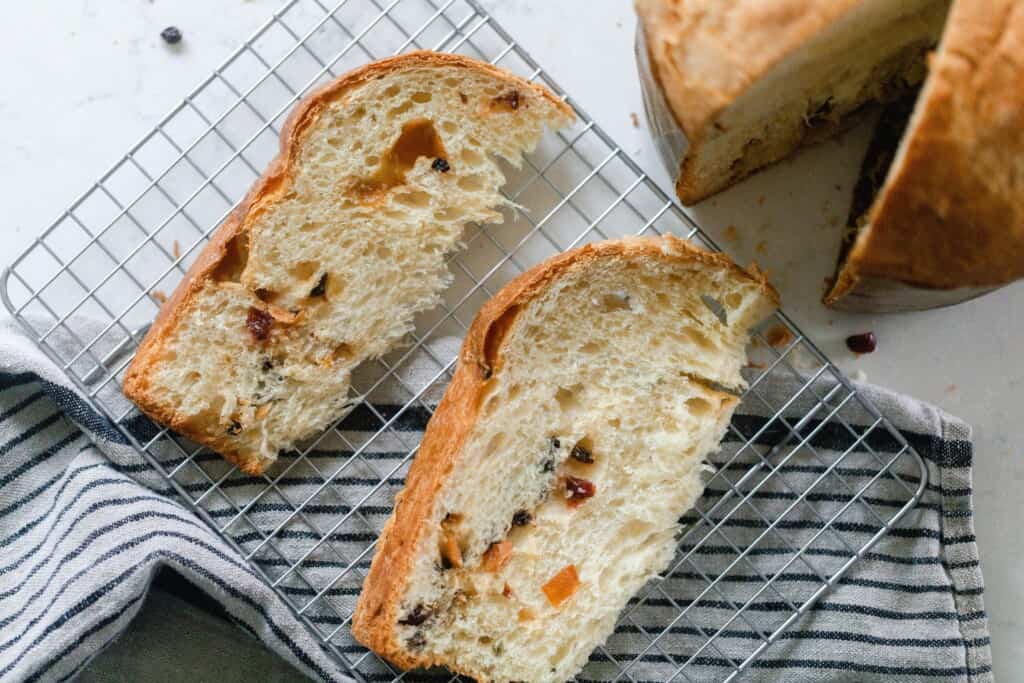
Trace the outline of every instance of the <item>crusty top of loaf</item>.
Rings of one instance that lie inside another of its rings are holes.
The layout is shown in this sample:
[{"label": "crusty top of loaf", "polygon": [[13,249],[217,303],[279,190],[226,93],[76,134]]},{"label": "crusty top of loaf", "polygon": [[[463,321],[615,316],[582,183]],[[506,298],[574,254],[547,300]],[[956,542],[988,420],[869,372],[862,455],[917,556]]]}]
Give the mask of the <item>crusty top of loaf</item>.
[{"label": "crusty top of loaf", "polygon": [[159,361],[161,352],[193,298],[201,292],[220,264],[230,257],[229,246],[234,238],[249,231],[258,216],[287,194],[292,184],[305,136],[328,106],[368,82],[385,74],[422,67],[472,70],[530,91],[552,103],[570,120],[575,116],[571,108],[545,88],[519,79],[508,72],[471,58],[428,51],[417,51],[371,63],[347,73],[314,91],[295,106],[282,128],[279,153],[237,208],[213,235],[173,294],[162,307],[125,376],[122,391],[144,412],[157,421],[225,456],[244,471],[254,474],[262,472],[265,464],[256,453],[237,450],[229,438],[198,432],[187,424],[150,389],[149,377],[153,366]]},{"label": "crusty top of loaf", "polygon": [[682,130],[691,141],[699,140],[718,115],[767,72],[857,5],[861,0],[719,0],[713,2],[696,2],[692,0],[635,0],[653,71]]},{"label": "crusty top of loaf", "polygon": [[669,235],[659,238],[639,237],[590,244],[557,256],[519,275],[483,306],[468,330],[453,379],[430,421],[401,493],[396,499],[394,512],[383,531],[353,619],[352,629],[356,638],[402,668],[437,665],[443,662],[425,661],[403,648],[394,631],[401,599],[425,521],[430,519],[432,506],[453,468],[476,421],[488,379],[505,362],[502,353],[505,337],[529,302],[543,293],[547,287],[571,268],[610,257],[662,259],[701,264],[730,271],[734,277],[754,283],[764,295],[766,304],[773,307],[779,303],[778,293],[755,267],[750,273],[737,266],[724,254],[706,252],[681,239]]},{"label": "crusty top of loaf", "polygon": [[861,276],[884,278],[929,287],[942,288],[999,285],[1024,276],[1024,4],[1016,0],[958,0],[953,6],[942,43],[930,62],[930,72],[895,162],[845,265],[830,299],[835,299],[852,289]]}]

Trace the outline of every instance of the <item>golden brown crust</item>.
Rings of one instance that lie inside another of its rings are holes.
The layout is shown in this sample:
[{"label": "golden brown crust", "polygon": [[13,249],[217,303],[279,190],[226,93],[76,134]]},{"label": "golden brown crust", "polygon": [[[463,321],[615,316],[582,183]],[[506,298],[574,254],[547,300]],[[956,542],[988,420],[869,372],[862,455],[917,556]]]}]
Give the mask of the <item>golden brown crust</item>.
[{"label": "golden brown crust", "polygon": [[[247,235],[256,217],[287,192],[304,136],[328,104],[342,97],[351,90],[379,76],[404,69],[423,67],[471,69],[508,82],[516,88],[530,90],[552,103],[570,118],[574,117],[573,110],[544,87],[529,83],[497,67],[464,56],[426,51],[417,51],[368,64],[343,75],[313,92],[295,106],[284,125],[280,137],[280,151],[240,204],[217,230],[169,299],[165,302],[127,370],[123,384],[123,393],[152,419],[219,453],[247,473],[257,475],[263,472],[266,463],[255,454],[237,451],[228,439],[212,435],[192,425],[148,388],[148,376],[159,359],[169,337],[193,299],[206,284],[217,267],[225,258],[228,245],[238,235]],[[262,305],[253,295],[254,305]]]},{"label": "golden brown crust", "polygon": [[696,2],[692,0],[635,0],[636,10],[643,29],[652,73],[690,146],[682,160],[677,180],[677,193],[684,204],[690,205],[706,197],[706,192],[695,187],[699,182],[687,166],[687,159],[697,157],[717,118],[747,90],[777,65],[859,4],[861,0],[718,0],[714,3]]},{"label": "golden brown crust", "polygon": [[928,299],[941,306],[978,295],[979,291],[1024,277],[1024,58],[1024,5],[1014,0],[974,0],[954,3],[941,46],[931,61],[930,71],[899,154],[869,214],[868,227],[861,232],[825,302],[832,305],[848,294],[863,300],[879,289],[879,281],[906,283],[921,290],[905,308],[921,308]]},{"label": "golden brown crust", "polygon": [[[724,254],[707,252],[669,234],[660,238],[630,238],[589,244],[554,257],[516,277],[482,307],[467,332],[452,381],[429,423],[394,510],[382,533],[353,616],[352,631],[355,638],[378,654],[404,669],[450,664],[404,650],[394,636],[399,606],[420,537],[426,530],[426,521],[431,519],[434,502],[452,470],[477,418],[477,412],[490,380],[504,361],[501,344],[510,328],[529,302],[545,291],[551,282],[573,268],[606,258],[653,258],[699,263],[732,271],[736,276],[754,282],[764,295],[777,304],[779,296],[759,271],[746,272]],[[463,675],[477,676],[480,672],[456,671]]]}]

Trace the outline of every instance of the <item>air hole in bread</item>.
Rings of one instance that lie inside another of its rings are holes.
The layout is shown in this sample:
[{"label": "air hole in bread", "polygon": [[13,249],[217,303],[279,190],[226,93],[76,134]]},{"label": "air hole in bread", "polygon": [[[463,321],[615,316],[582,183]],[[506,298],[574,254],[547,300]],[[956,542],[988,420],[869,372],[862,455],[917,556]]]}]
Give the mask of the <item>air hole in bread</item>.
[{"label": "air hole in bread", "polygon": [[266,288],[258,288],[252,291],[258,299],[266,303],[272,303],[279,298],[279,293]]},{"label": "air hole in bread", "polygon": [[481,417],[488,417],[493,411],[502,401],[498,394],[494,394],[492,393],[484,402],[480,411]]},{"label": "air hole in bread", "polygon": [[479,192],[486,186],[481,175],[468,175],[459,178],[457,182],[459,188],[468,192]]},{"label": "air hole in bread", "polygon": [[701,331],[692,326],[688,326],[683,329],[683,335],[700,348],[706,350],[711,350],[716,348],[715,345],[708,336]]},{"label": "air hole in bread", "polygon": [[239,282],[248,260],[248,233],[240,233],[235,236],[227,243],[223,257],[213,271],[212,278],[215,282]]},{"label": "air hole in bread", "polygon": [[354,109],[349,115],[352,120],[357,121],[361,119],[365,116],[366,112],[365,108],[360,106]]},{"label": "air hole in bread", "polygon": [[460,158],[466,165],[480,165],[484,160],[483,156],[475,149],[468,147],[460,151]]},{"label": "air hole in bread", "polygon": [[420,91],[413,94],[411,98],[413,102],[420,103],[426,103],[432,101],[432,93],[424,91]]},{"label": "air hole in bread", "polygon": [[742,304],[743,298],[741,294],[737,292],[734,292],[727,295],[724,300],[726,308],[729,310],[734,311]]},{"label": "air hole in bread", "polygon": [[465,216],[465,210],[460,207],[453,206],[434,212],[434,218],[439,221],[447,222],[451,221],[452,222],[460,220]]},{"label": "air hole in bread", "polygon": [[389,86],[384,92],[385,97],[393,97],[399,94],[402,89],[400,85],[395,84],[396,85]]},{"label": "air hole in bread", "polygon": [[458,125],[456,122],[449,120],[445,120],[441,126],[446,133],[453,134],[458,131]]},{"label": "air hole in bread", "polygon": [[423,191],[414,191],[397,195],[395,201],[400,204],[407,207],[420,209],[429,207],[431,200],[431,195]]},{"label": "air hole in bread", "polygon": [[346,343],[339,344],[333,349],[332,356],[335,361],[349,361],[355,357],[355,351],[353,347]]},{"label": "air hole in bread", "polygon": [[463,545],[460,541],[457,529],[462,520],[462,516],[457,513],[449,513],[442,522],[439,551],[442,569],[458,569],[463,567]]},{"label": "air hole in bread", "polygon": [[694,397],[686,400],[685,404],[689,412],[696,417],[703,417],[708,415],[712,412],[713,408],[712,404],[706,399],[698,397]]},{"label": "air hole in bread", "polygon": [[[379,160],[379,168],[372,176],[358,180],[352,185],[351,190],[363,204],[376,204],[393,188],[405,184],[407,172],[412,169],[419,157],[438,158],[446,158],[447,154],[443,144],[432,122],[428,119],[413,119],[405,123],[397,140],[385,156]],[[371,158],[367,158],[366,162],[369,167],[377,164],[369,164]]]},{"label": "air hole in bread", "polygon": [[519,305],[511,305],[489,326],[484,342],[484,363],[491,372],[496,365],[498,352],[519,311]]},{"label": "air hole in bread", "polygon": [[488,442],[485,450],[488,453],[495,453],[500,451],[509,438],[505,432],[498,432]]},{"label": "air hole in bread", "polygon": [[705,305],[715,316],[722,324],[727,324],[727,311],[720,301],[710,296],[705,295],[700,298]]},{"label": "air hole in bread", "polygon": [[582,388],[578,386],[574,386],[569,388],[560,387],[556,392],[555,399],[558,404],[560,409],[565,413],[572,413],[580,408],[580,403],[577,392]]},{"label": "air hole in bread", "polygon": [[364,160],[364,165],[371,167],[377,166],[380,162],[380,158],[375,155],[369,155]]},{"label": "air hole in bread", "polygon": [[387,118],[394,119],[412,109],[414,104],[411,100],[407,100],[400,105],[396,107],[389,109],[387,113]]},{"label": "air hole in bread", "polygon": [[631,310],[629,293],[624,292],[614,292],[605,294],[602,298],[601,303],[604,312],[627,311]]},{"label": "air hole in bread", "polygon": [[581,346],[579,349],[580,352],[586,354],[593,354],[598,352],[604,348],[604,344],[596,341],[589,341]]},{"label": "air hole in bread", "polygon": [[303,281],[308,280],[320,272],[320,261],[305,260],[297,262],[288,269],[289,275],[292,277]]}]

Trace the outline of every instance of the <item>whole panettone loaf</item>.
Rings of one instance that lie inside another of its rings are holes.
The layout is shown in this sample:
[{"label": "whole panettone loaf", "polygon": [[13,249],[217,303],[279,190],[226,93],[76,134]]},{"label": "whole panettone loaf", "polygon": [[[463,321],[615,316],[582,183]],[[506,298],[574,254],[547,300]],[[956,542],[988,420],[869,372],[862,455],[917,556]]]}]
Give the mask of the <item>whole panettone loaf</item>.
[{"label": "whole panettone loaf", "polygon": [[[381,537],[352,621],[355,637],[402,668],[442,665],[482,682],[552,682],[570,679],[611,631],[631,596],[672,561],[680,518],[701,494],[705,457],[717,448],[737,401],[749,328],[773,311],[778,296],[759,274],[744,272],[723,255],[704,252],[679,239],[665,236],[600,242],[563,254],[519,276],[482,308],[468,332],[452,382],[430,422],[401,494]],[[705,300],[716,299],[721,318]]]},{"label": "whole panettone loaf", "polygon": [[838,308],[878,311],[930,308],[964,300],[1024,276],[1024,87],[1024,3],[1014,0],[725,0],[711,4],[682,0],[636,0],[652,71],[688,143],[680,164],[676,188],[683,203],[694,203],[806,145],[837,132],[880,103],[887,107],[863,167],[833,285],[825,302]]},{"label": "whole panettone loaf", "polygon": [[883,170],[881,187],[872,187],[870,171],[862,174],[858,190],[870,197],[866,208],[855,200],[835,282],[825,301],[843,309],[877,311],[930,308],[971,298],[1024,276],[1024,3],[1017,0],[958,0],[953,6],[942,43],[929,62],[929,74],[914,107],[895,112],[893,126],[907,126],[899,144],[885,140],[885,118],[865,162],[865,171],[889,158],[891,165]]},{"label": "whole panettone loaf", "polygon": [[155,420],[216,451],[250,473],[261,473],[282,451],[320,432],[347,409],[351,371],[362,362],[382,355],[401,341],[418,313],[434,306],[451,277],[446,262],[469,222],[500,222],[504,178],[498,156],[518,166],[522,154],[534,148],[546,127],[559,128],[573,121],[572,110],[548,91],[487,64],[461,56],[417,52],[370,64],[329,83],[296,106],[282,133],[281,152],[234,214],[220,227],[162,311],[140,347],[124,381],[124,393]]}]

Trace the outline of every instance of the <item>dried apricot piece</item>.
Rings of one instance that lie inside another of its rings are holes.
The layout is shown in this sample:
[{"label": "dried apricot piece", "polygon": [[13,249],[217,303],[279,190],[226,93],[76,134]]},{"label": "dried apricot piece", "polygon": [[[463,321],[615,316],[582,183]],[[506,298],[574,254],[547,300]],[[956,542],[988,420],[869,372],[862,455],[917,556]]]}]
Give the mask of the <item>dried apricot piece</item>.
[{"label": "dried apricot piece", "polygon": [[575,566],[570,564],[565,567],[552,577],[542,588],[550,604],[554,607],[559,607],[569,599],[578,590],[580,583],[578,573]]},{"label": "dried apricot piece", "polygon": [[499,572],[507,563],[511,557],[513,548],[511,542],[507,540],[503,540],[492,544],[483,555],[481,565],[484,570],[488,572],[495,573]]}]

